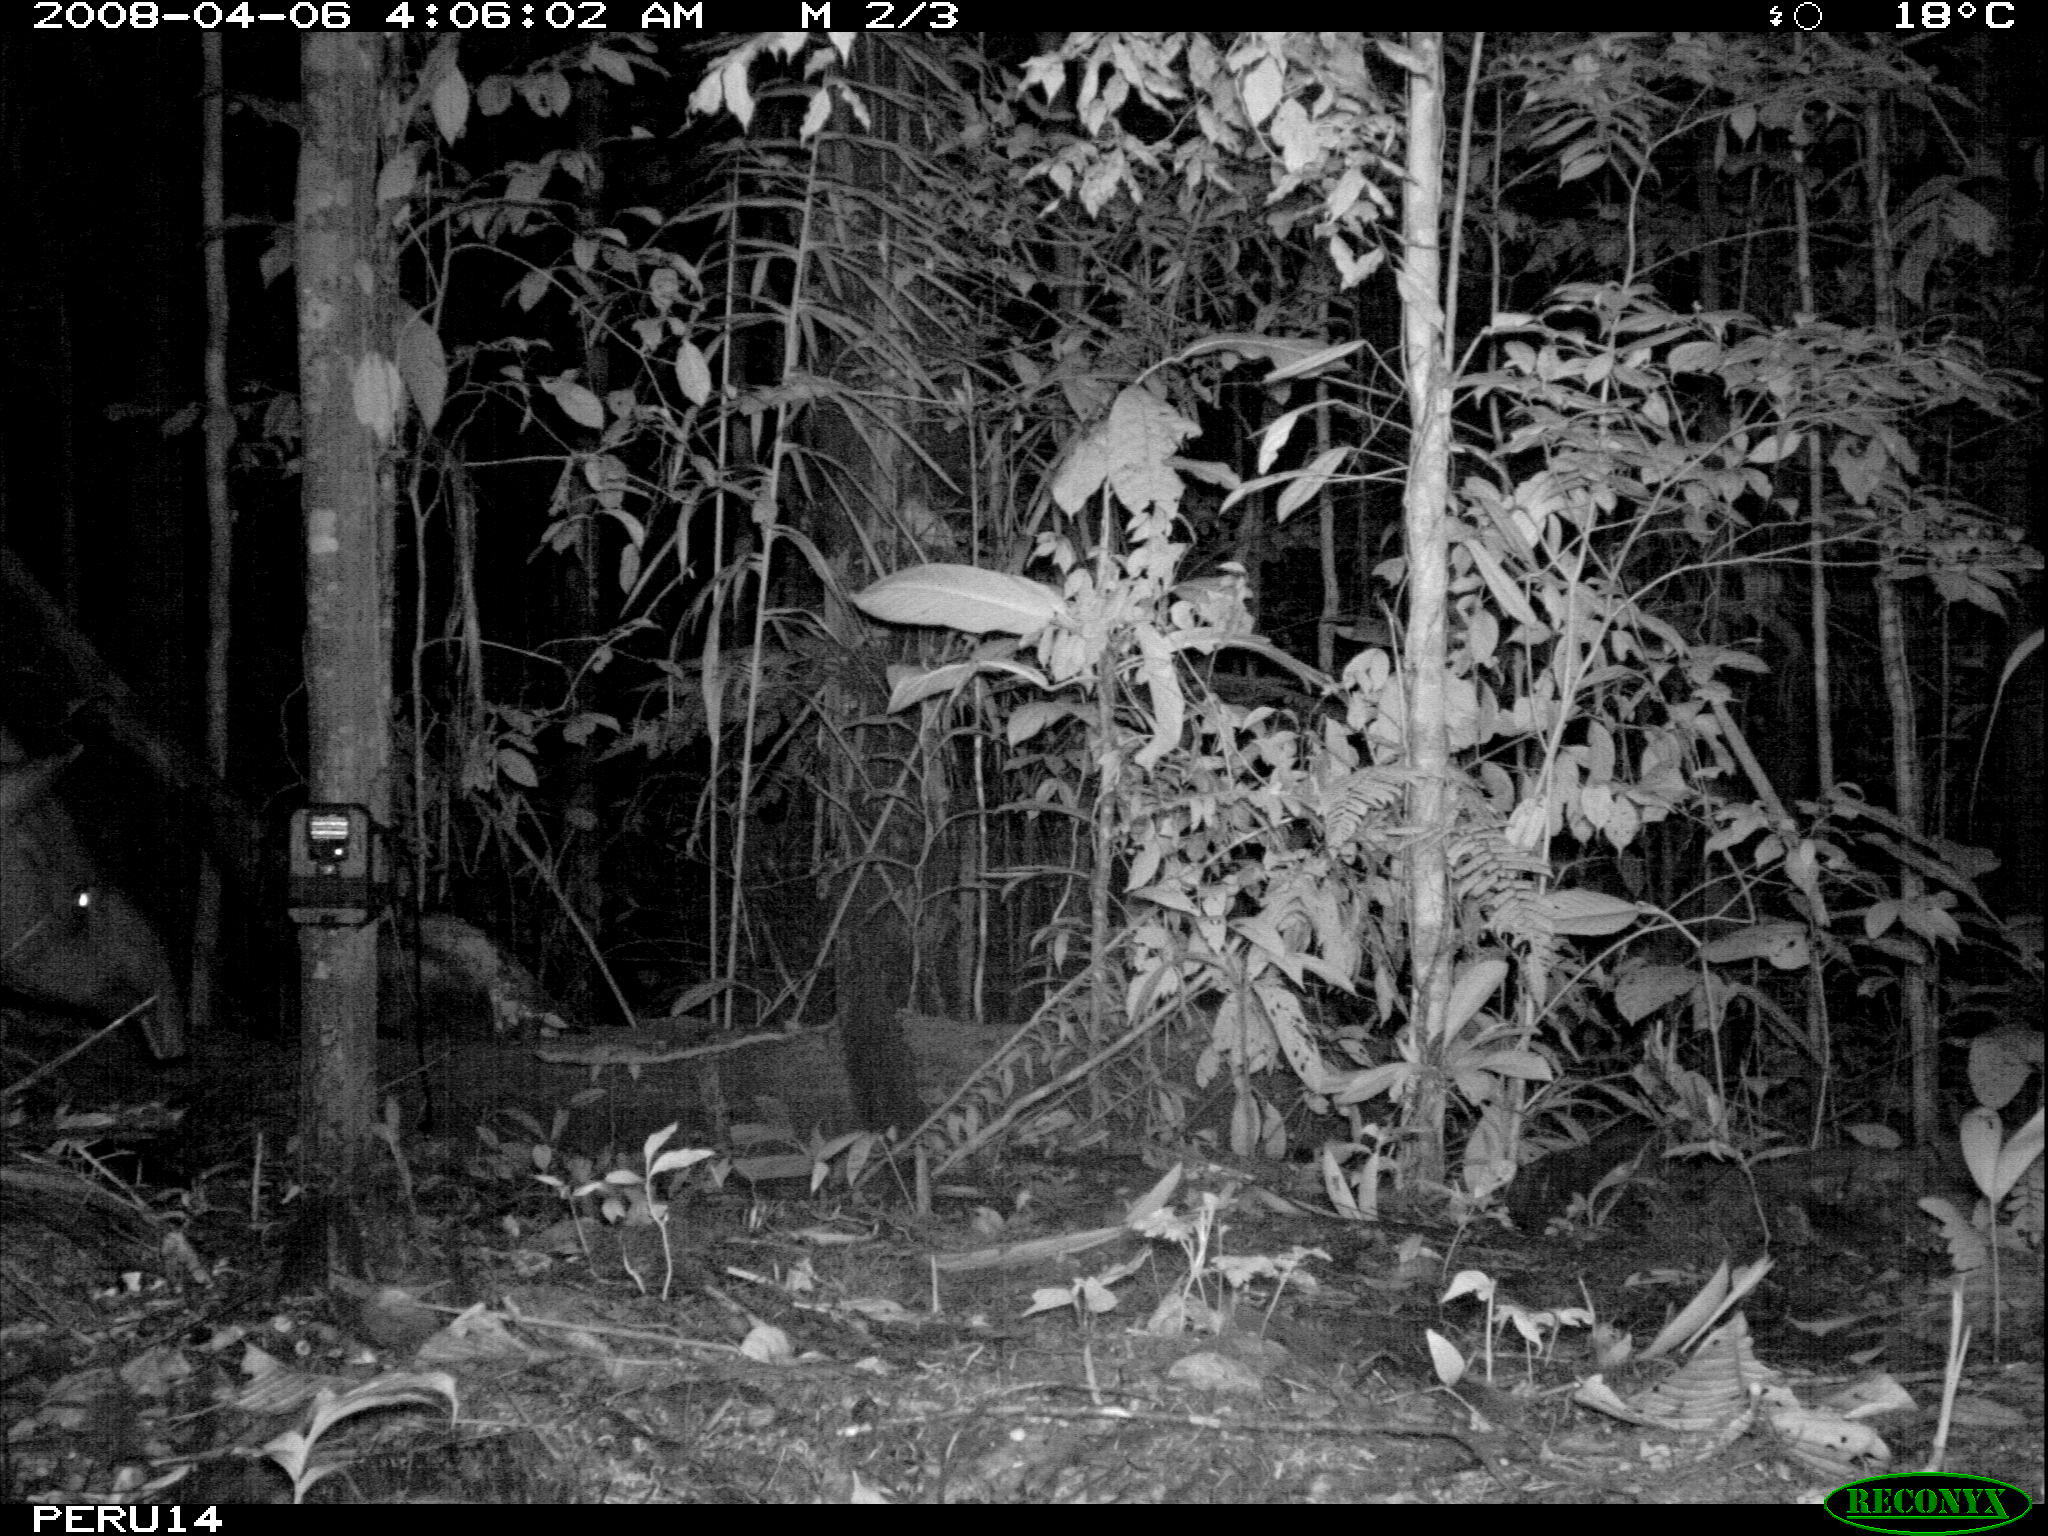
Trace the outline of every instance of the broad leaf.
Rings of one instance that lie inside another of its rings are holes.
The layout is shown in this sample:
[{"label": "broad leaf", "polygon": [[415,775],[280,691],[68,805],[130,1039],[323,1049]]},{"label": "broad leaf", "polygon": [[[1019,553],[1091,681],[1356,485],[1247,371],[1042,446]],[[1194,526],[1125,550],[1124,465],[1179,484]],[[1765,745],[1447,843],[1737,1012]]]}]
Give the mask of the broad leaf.
[{"label": "broad leaf", "polygon": [[854,604],[871,617],[886,623],[943,627],[973,634],[1000,632],[1028,637],[1039,633],[1063,611],[1063,600],[1054,589],[1025,578],[959,564],[937,563],[909,568],[886,576],[852,598]]},{"label": "broad leaf", "polygon": [[1616,981],[1613,997],[1616,1009],[1629,1023],[1638,1023],[1673,1001],[1690,993],[1699,981],[1699,972],[1686,967],[1665,965],[1648,965],[1628,972]]},{"label": "broad leaf", "polygon": [[1708,942],[1702,949],[1702,959],[1717,964],[1761,958],[1777,969],[1800,969],[1808,964],[1810,954],[1806,932],[1801,925],[1779,921],[1751,925]]},{"label": "broad leaf", "polygon": [[1555,935],[1599,937],[1617,933],[1642,917],[1650,915],[1650,909],[1634,902],[1596,892],[1575,889],[1554,891],[1534,899],[1531,905],[1548,920]]}]

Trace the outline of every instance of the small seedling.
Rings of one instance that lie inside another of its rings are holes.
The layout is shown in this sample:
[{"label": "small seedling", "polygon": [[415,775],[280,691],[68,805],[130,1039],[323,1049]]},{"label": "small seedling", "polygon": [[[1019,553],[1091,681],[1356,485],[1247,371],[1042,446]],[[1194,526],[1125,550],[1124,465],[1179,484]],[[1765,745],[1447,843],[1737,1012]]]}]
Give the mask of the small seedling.
[{"label": "small seedling", "polygon": [[[666,1301],[673,1285],[674,1259],[670,1226],[671,1203],[682,1172],[717,1155],[712,1149],[696,1148],[662,1151],[664,1144],[679,1130],[679,1122],[674,1122],[647,1137],[643,1145],[641,1169],[616,1168],[597,1179],[585,1181],[574,1190],[573,1197],[596,1196],[602,1217],[610,1224],[652,1224],[660,1234],[664,1258],[664,1272],[660,1295]],[[644,1296],[648,1288],[622,1247],[621,1262]],[[671,1182],[668,1200],[660,1197],[658,1179],[671,1172],[679,1177]]]}]

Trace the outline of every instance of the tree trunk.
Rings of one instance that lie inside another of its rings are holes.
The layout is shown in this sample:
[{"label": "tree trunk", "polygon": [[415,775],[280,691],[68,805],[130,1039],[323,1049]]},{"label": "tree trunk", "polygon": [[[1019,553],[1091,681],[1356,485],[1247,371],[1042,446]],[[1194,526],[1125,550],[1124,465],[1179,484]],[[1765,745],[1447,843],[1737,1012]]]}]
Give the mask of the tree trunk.
[{"label": "tree trunk", "polygon": [[[606,830],[596,782],[598,750],[588,739],[570,749],[559,768],[564,804],[561,880],[564,899],[590,935],[601,931],[603,899],[601,858]],[[582,687],[590,681],[588,664],[599,643],[603,512],[597,491],[583,478],[572,516],[576,530],[575,562],[561,570],[563,611],[579,657],[573,675]],[[580,82],[575,96],[579,147],[588,159],[589,172],[582,183],[577,227],[590,236],[603,224],[605,89],[602,81],[594,78]],[[593,1018],[599,986],[594,957],[579,943],[554,990],[579,1018]],[[588,388],[602,400],[611,388],[606,331],[594,321],[598,312],[593,303],[581,338]],[[596,452],[603,433],[590,432],[587,447]]]},{"label": "tree trunk", "polygon": [[[224,783],[228,775],[229,672],[233,530],[226,474],[236,431],[228,385],[227,350],[230,317],[225,252],[223,39],[210,31],[201,37],[204,60],[202,190],[207,336],[203,369],[206,413],[204,420],[205,480],[209,535],[206,662],[202,702],[206,719],[205,754],[211,775]],[[222,882],[219,864],[211,854],[202,851],[194,907],[187,1031],[194,1037],[210,1033],[215,1007],[216,962],[220,952]]]},{"label": "tree trunk", "polygon": [[[915,764],[913,775],[943,771],[915,740],[904,757],[903,722],[877,719],[888,690],[882,675],[888,662],[907,659],[901,637],[877,635],[847,656],[846,687],[833,692],[855,711],[842,733],[857,755],[844,788],[850,823],[843,831],[853,892],[831,956],[847,1074],[855,1107],[868,1127],[912,1130],[922,1117],[913,1063],[899,1014],[912,1004],[918,955],[915,926],[926,894],[925,836],[914,809],[927,803],[922,780],[904,778],[904,762]],[[876,283],[855,284],[837,299],[868,342],[841,355],[840,382],[868,395],[862,418],[814,416],[809,423],[844,469],[849,495],[812,506],[810,532],[821,550],[845,556],[848,570],[858,570],[864,552],[882,551],[885,564],[896,554],[893,515],[925,490],[904,441],[919,430],[902,403],[914,392],[890,373],[888,359],[900,349],[915,354],[915,338],[898,334],[912,325],[904,304],[890,302],[890,253],[904,243],[895,218],[915,193],[901,175],[903,159],[888,146],[907,143],[918,121],[900,99],[916,85],[897,46],[856,48],[848,67],[866,91],[870,120],[863,130],[844,106],[819,153],[829,191],[819,215],[839,224],[833,242],[842,252],[877,252]],[[847,521],[865,516],[865,532]]]},{"label": "tree trunk", "polygon": [[[1896,548],[1884,547],[1874,576],[1881,662],[1890,717],[1895,811],[1907,836],[1917,842],[1926,835],[1925,801],[1916,709]],[[1911,1052],[1912,1114],[1916,1145],[1930,1146],[1942,1132],[1936,1099],[1937,1031],[1933,1000],[1934,970],[1931,962],[1907,963],[1900,977],[1900,1003]],[[1864,150],[1871,219],[1874,323],[1886,335],[1899,332],[1894,300],[1895,255],[1888,217],[1888,139],[1884,107],[1875,101],[1866,109]],[[1925,879],[1909,860],[1900,863],[1898,900],[1910,911],[1925,898]]]},{"label": "tree trunk", "polygon": [[1446,362],[1439,235],[1443,142],[1442,39],[1438,33],[1412,33],[1407,42],[1419,65],[1408,74],[1408,144],[1403,213],[1403,359],[1413,434],[1404,510],[1407,596],[1405,650],[1408,765],[1415,774],[1409,800],[1410,843],[1406,873],[1410,978],[1409,1030],[1418,1068],[1406,1108],[1406,1126],[1417,1137],[1413,1174],[1424,1183],[1441,1184],[1445,1172],[1444,1123],[1446,1088],[1441,1069],[1455,939],[1446,842],[1455,805],[1449,791],[1447,704],[1449,382]]},{"label": "tree trunk", "polygon": [[[301,400],[305,425],[303,483],[308,617],[305,653],[311,790],[314,800],[362,804],[380,827],[388,822],[390,798],[390,556],[394,497],[387,451],[396,420],[366,424],[358,418],[358,381],[388,367],[391,255],[380,234],[375,188],[379,163],[380,101],[394,54],[384,34],[314,34],[302,41],[303,121],[296,208]],[[304,1180],[346,1203],[356,1191],[375,1106],[376,928],[302,929],[301,1162]]]}]

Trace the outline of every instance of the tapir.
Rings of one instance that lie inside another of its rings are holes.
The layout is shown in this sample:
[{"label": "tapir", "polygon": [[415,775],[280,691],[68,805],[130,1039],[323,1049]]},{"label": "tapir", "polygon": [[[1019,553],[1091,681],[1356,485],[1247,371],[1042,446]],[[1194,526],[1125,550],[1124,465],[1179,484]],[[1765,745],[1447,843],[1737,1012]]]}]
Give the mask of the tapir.
[{"label": "tapir", "polygon": [[158,1058],[175,1058],[185,1050],[184,998],[161,935],[138,904],[105,880],[57,791],[57,779],[76,753],[31,759],[5,730],[0,728],[0,992],[25,1002],[74,1010],[112,1019],[153,995],[157,1001],[143,1021],[148,1045]]}]

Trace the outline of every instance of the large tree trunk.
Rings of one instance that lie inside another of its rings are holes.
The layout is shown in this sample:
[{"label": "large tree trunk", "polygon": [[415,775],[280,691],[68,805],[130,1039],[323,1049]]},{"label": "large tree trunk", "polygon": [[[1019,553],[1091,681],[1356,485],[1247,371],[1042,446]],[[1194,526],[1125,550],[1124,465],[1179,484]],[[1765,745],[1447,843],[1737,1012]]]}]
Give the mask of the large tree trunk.
[{"label": "large tree trunk", "polygon": [[[881,265],[872,282],[852,284],[834,296],[868,339],[861,352],[844,354],[835,376],[865,397],[861,416],[815,417],[812,424],[846,473],[849,494],[837,505],[813,507],[810,532],[817,544],[855,570],[867,550],[895,554],[894,514],[927,489],[904,440],[919,430],[906,405],[915,389],[889,372],[887,358],[918,347],[888,268],[890,252],[904,243],[894,215],[916,194],[902,183],[902,159],[890,146],[907,145],[917,121],[897,100],[914,86],[904,53],[893,46],[857,47],[849,66],[866,93],[871,120],[863,131],[842,105],[837,130],[819,150],[830,192],[822,216],[835,222],[835,248],[846,254],[877,253]],[[877,635],[848,658],[847,686],[835,693],[856,711],[842,734],[858,755],[844,789],[850,820],[846,865],[855,888],[831,958],[847,1073],[856,1109],[869,1127],[913,1130],[921,1117],[912,1059],[899,1016],[912,1002],[924,873],[921,782],[904,782],[906,760],[922,775],[938,770],[911,745],[906,756],[901,721],[854,724],[882,706],[862,675],[879,677],[889,660],[909,659],[898,637]],[[857,531],[848,520],[865,517],[868,527]]]},{"label": "large tree trunk", "polygon": [[[301,396],[305,427],[303,485],[308,615],[305,653],[311,788],[315,800],[363,804],[377,824],[388,824],[390,800],[390,564],[393,494],[387,446],[396,423],[383,422],[384,434],[358,419],[356,380],[389,357],[391,261],[376,219],[381,97],[395,53],[383,34],[313,34],[302,42],[303,121],[296,214]],[[301,1166],[308,1184],[332,1194],[336,1213],[354,1198],[374,1112],[377,977],[375,927],[302,930]],[[335,1223],[337,1236],[356,1230],[355,1223]]]}]

